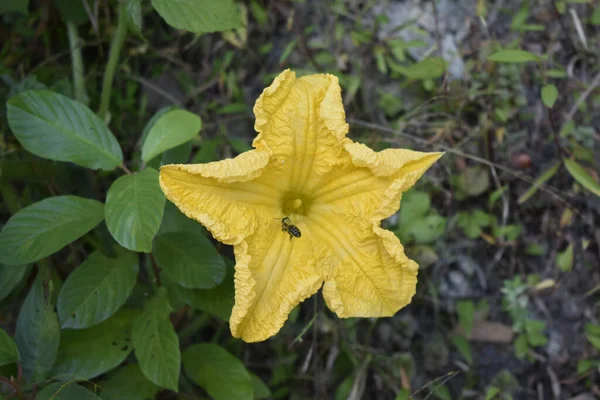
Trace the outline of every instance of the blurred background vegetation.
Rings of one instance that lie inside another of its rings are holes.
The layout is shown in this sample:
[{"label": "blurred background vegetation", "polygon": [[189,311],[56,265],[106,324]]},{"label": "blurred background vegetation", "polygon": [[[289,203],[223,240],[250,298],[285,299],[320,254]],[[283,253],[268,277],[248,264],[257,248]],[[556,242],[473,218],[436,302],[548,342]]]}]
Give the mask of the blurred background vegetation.
[{"label": "blurred background vegetation", "polygon": [[[289,67],[301,74],[328,72],[340,77],[351,137],[377,150],[393,147],[448,152],[403,199],[401,211],[383,224],[399,236],[409,256],[420,264],[418,291],[412,303],[392,318],[339,320],[327,309],[318,295],[299,305],[278,335],[262,344],[247,344],[231,338],[226,322],[207,313],[201,298],[191,306],[176,307],[171,317],[182,347],[202,341],[218,343],[241,360],[254,377],[255,398],[294,399],[493,399],[600,399],[600,4],[594,0],[329,0],[237,1],[243,25],[231,31],[200,35],[170,27],[146,1],[141,1],[142,29],[131,27],[118,60],[106,121],[116,135],[131,169],[139,163],[139,145],[149,119],[164,107],[179,106],[199,115],[203,122],[200,135],[149,163],[211,162],[247,151],[254,136],[252,106],[263,88],[282,70]],[[117,172],[94,172],[74,165],[43,160],[25,151],[11,133],[6,120],[6,100],[30,88],[48,88],[98,109],[104,71],[117,24],[116,0],[0,0],[0,134],[0,213],[3,223],[18,210],[52,195],[75,194],[102,200]],[[31,269],[15,270],[0,266],[0,324],[10,333],[33,280]],[[59,285],[89,253],[94,241],[111,239],[102,225],[91,240],[79,240],[46,261]],[[145,397],[191,399],[204,397],[203,390],[184,380],[181,394],[150,388]],[[168,233],[170,224],[190,224],[168,203],[161,230]],[[148,268],[128,303],[141,304],[153,273]],[[228,265],[234,264],[231,248],[215,243]],[[128,384],[125,372],[110,381],[123,391]],[[73,82],[73,66],[83,68],[84,82]],[[12,393],[6,384],[0,392]]]}]

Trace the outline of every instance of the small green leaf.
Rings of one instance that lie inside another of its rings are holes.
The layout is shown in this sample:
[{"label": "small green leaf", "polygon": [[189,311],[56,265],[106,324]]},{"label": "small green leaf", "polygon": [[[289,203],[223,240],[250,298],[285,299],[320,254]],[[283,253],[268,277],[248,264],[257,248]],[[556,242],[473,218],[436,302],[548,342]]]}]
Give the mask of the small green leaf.
[{"label": "small green leaf", "polygon": [[169,291],[169,295],[182,301],[188,304],[192,307],[208,312],[220,318],[225,321],[228,321],[234,304],[234,272],[233,268],[228,266],[226,275],[222,282],[217,286],[211,289],[186,289],[170,280],[171,279],[163,279],[163,283]]},{"label": "small green leaf", "polygon": [[586,323],[584,328],[586,333],[597,336],[600,336],[600,324]]},{"label": "small green leaf", "polygon": [[174,232],[162,236],[158,236],[154,242],[153,253],[158,264],[171,279],[183,287],[190,289],[210,289],[221,283],[226,273],[226,268],[223,260],[210,241],[204,235],[187,232]]},{"label": "small green leaf", "polygon": [[522,50],[503,50],[493,54],[486,59],[493,61],[511,63],[523,63],[537,61],[539,60],[539,57],[529,52]]},{"label": "small green leaf", "polygon": [[58,382],[47,386],[36,395],[36,400],[102,400],[97,395],[82,386],[79,385],[72,382],[66,382],[64,383]]},{"label": "small green leaf", "polygon": [[63,328],[80,329],[90,327],[108,319],[125,303],[137,281],[138,271],[138,258],[136,254],[121,248],[117,248],[117,258],[110,258],[98,251],[91,254],[67,279],[62,288],[57,301],[58,314]]},{"label": "small green leaf", "polygon": [[532,186],[518,199],[518,204],[522,204],[531,198],[537,191],[542,185],[555,175],[558,170],[560,166],[560,162],[551,167],[546,170],[538,179],[536,179]]},{"label": "small green leaf", "polygon": [[24,208],[12,216],[4,226],[0,236],[0,263],[11,265],[22,265],[36,261],[54,253],[85,234],[99,224],[104,218],[103,204],[97,201],[74,196],[59,196],[46,199]]},{"label": "small green leaf", "polygon": [[475,197],[484,193],[488,189],[490,184],[489,179],[489,173],[488,169],[482,166],[475,166],[469,167],[459,176],[459,183],[460,187],[467,195]]},{"label": "small green leaf", "polygon": [[425,192],[419,191],[414,189],[403,193],[402,197],[399,218],[399,225],[412,225],[416,221],[422,219],[427,214],[431,207],[430,195]]},{"label": "small green leaf", "polygon": [[218,345],[207,343],[193,345],[183,352],[183,366],[186,373],[189,378],[207,391],[208,394],[216,400],[253,400],[254,392],[252,378],[240,360]]},{"label": "small green leaf", "polygon": [[184,214],[171,202],[166,202],[162,221],[157,236],[161,236],[173,232],[182,232],[186,231],[200,234],[204,234],[205,230],[201,224],[194,220],[189,218]]},{"label": "small green leaf", "polygon": [[220,136],[210,139],[206,139],[201,142],[200,148],[194,157],[193,163],[205,163],[215,161],[219,159],[219,151],[218,149],[222,142],[222,138]]},{"label": "small green leaf", "polygon": [[106,126],[103,121],[84,105],[59,94],[44,90],[35,90],[22,93],[10,99],[7,104],[7,116],[9,125],[14,135],[25,149],[39,157],[59,161],[69,161],[81,166],[96,169],[111,170],[122,164],[123,160],[122,152],[116,139]]},{"label": "small green leaf", "polygon": [[447,63],[444,59],[437,57],[429,57],[415,64],[408,66],[403,66],[399,65],[394,68],[394,70],[410,79],[417,79],[421,80],[438,78],[444,75],[447,67]]},{"label": "small green leaf", "polygon": [[583,375],[595,368],[600,367],[600,360],[586,359],[582,359],[578,362],[577,367],[577,371],[578,375]]},{"label": "small green leaf", "polygon": [[453,343],[460,353],[470,365],[473,363],[473,358],[470,344],[468,340],[463,336],[458,335],[454,335],[452,338]]},{"label": "small green leaf", "polygon": [[596,350],[600,351],[600,336],[590,335],[592,334],[586,334],[586,337],[588,340]]},{"label": "small green leaf", "polygon": [[202,126],[201,119],[196,115],[187,111],[179,109],[174,109],[162,115],[150,129],[146,138],[142,146],[142,158],[144,162],[148,162],[153,158],[165,151],[180,145],[194,138],[199,132]]},{"label": "small green leaf", "polygon": [[[88,15],[82,1],[75,2],[75,3],[71,0],[54,0],[53,2],[59,10],[64,20],[79,25],[89,21]],[[87,9],[93,9],[93,0],[85,0],[89,8]]]},{"label": "small green leaf", "polygon": [[113,183],[107,193],[105,212],[106,221],[108,229],[118,243],[131,250],[149,253],[152,249],[152,241],[159,229],[162,220],[166,199],[159,185],[159,173],[155,170],[148,168],[139,173],[122,176]]},{"label": "small green leaf", "polygon": [[105,400],[146,400],[154,397],[160,388],[146,378],[141,371],[137,364],[129,364],[118,369],[108,377],[106,381],[101,384],[102,388],[101,397]]},{"label": "small green leaf", "polygon": [[285,47],[280,56],[279,61],[279,65],[283,65],[289,57],[295,48],[298,42],[298,38],[291,40]]},{"label": "small green leaf", "polygon": [[529,351],[529,347],[527,339],[527,336],[524,334],[520,334],[514,342],[514,348],[515,356],[520,359],[524,359],[526,355],[527,355]]},{"label": "small green leaf", "polygon": [[543,102],[547,107],[552,108],[554,105],[557,99],[558,95],[558,91],[555,85],[553,84],[548,84],[543,87],[541,91],[541,97]]},{"label": "small green leaf", "polygon": [[598,196],[600,196],[600,184],[593,179],[591,175],[587,173],[583,167],[575,161],[570,159],[565,159],[564,163],[567,169],[573,178],[586,189]]},{"label": "small green leaf", "polygon": [[600,25],[600,7],[596,7],[594,12],[590,19],[590,23],[593,25],[597,26]]},{"label": "small green leaf", "polygon": [[206,33],[229,30],[240,27],[241,21],[238,10],[233,0],[220,0],[217,2],[213,0],[152,0],[152,4],[156,10],[168,24],[178,29],[184,29],[196,33]]},{"label": "small green leaf", "polygon": [[569,272],[572,270],[574,253],[572,244],[569,245],[564,251],[557,254],[556,259],[556,263],[559,268],[564,272]]},{"label": "small green leaf", "polygon": [[5,0],[0,3],[0,14],[4,12],[18,12],[27,15],[28,13],[29,0]]},{"label": "small green leaf", "polygon": [[472,301],[468,300],[464,300],[458,302],[456,307],[459,318],[459,324],[464,329],[466,337],[470,336],[473,328],[475,311],[475,307]]},{"label": "small green leaf", "polygon": [[19,355],[18,350],[14,341],[4,330],[0,328],[0,366],[9,365],[7,364],[17,363],[19,359]]},{"label": "small green leaf", "polygon": [[151,381],[159,386],[178,392],[181,357],[178,337],[169,318],[172,308],[169,303],[164,288],[146,303],[143,313],[134,319],[133,326],[133,345],[142,373]]},{"label": "small green leaf", "polygon": [[144,143],[146,140],[150,131],[159,120],[166,114],[174,110],[179,110],[179,107],[175,105],[170,105],[172,106],[167,106],[162,108],[153,115],[144,127],[142,135],[139,143]]},{"label": "small green leaf", "polygon": [[433,243],[443,235],[446,227],[446,218],[435,214],[432,214],[412,224],[406,233],[413,239],[415,243],[424,244]]},{"label": "small green leaf", "polygon": [[143,22],[142,17],[141,0],[126,0],[126,5],[127,22],[129,30],[132,34],[138,37],[143,38],[142,30],[142,26]]},{"label": "small green leaf", "polygon": [[432,393],[434,397],[440,400],[453,400],[449,390],[447,386],[443,384],[439,384],[441,385],[437,385],[432,388]]},{"label": "small green leaf", "polygon": [[[58,319],[53,306],[50,302],[52,287],[51,282],[45,289],[41,273],[39,273],[30,291],[25,300],[18,317],[15,339],[19,351],[21,364],[25,378],[32,383],[36,383],[42,381],[49,376],[56,359],[60,338],[60,329]],[[44,296],[47,292],[48,297]]]},{"label": "small green leaf", "polygon": [[77,330],[64,330],[62,334],[57,358],[53,373],[58,379],[68,381],[89,380],[115,368],[125,360],[133,349],[131,345],[131,322],[140,313],[136,310],[130,309],[123,309],[107,320],[89,329]]},{"label": "small green leaf", "polygon": [[12,266],[0,265],[0,301],[4,300],[16,287],[23,279],[26,274],[30,269],[26,266]]},{"label": "small green leaf", "polygon": [[494,398],[501,392],[500,389],[494,386],[491,386],[486,393],[485,400],[491,400]]},{"label": "small green leaf", "polygon": [[263,399],[268,398],[272,396],[271,391],[261,378],[254,374],[250,373],[250,377],[251,377],[254,390],[254,399]]}]

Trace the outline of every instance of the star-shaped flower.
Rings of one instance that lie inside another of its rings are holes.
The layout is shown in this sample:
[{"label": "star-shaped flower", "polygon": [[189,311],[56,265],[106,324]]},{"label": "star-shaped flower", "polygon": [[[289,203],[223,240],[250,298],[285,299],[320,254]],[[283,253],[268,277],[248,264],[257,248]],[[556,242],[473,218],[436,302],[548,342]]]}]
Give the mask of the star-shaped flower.
[{"label": "star-shaped flower", "polygon": [[[398,210],[402,194],[440,157],[442,153],[425,153],[399,149],[388,149],[378,152],[345,137],[348,131],[338,78],[324,74],[305,76],[297,79],[294,72],[286,69],[261,95],[254,106],[256,137],[253,142],[253,149],[234,158],[205,164],[169,165],[161,167],[160,184],[167,198],[189,217],[201,222],[218,241],[235,246],[235,303],[230,319],[231,334],[248,342],[262,341],[278,333],[294,307],[322,287],[326,305],[340,317],[376,317],[391,316],[410,302],[416,288],[417,264],[405,256],[402,245],[394,234],[380,227],[380,222]],[[300,232],[300,238],[287,231],[292,226]]]}]

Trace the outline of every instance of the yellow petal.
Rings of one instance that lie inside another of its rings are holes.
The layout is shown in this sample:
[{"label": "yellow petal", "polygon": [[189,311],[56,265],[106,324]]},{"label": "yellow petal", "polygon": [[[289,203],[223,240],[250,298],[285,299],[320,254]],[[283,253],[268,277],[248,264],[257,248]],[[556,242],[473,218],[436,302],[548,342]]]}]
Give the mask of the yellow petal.
[{"label": "yellow petal", "polygon": [[345,216],[332,211],[328,213],[310,215],[308,231],[315,236],[315,250],[327,252],[329,256],[323,264],[324,281],[323,295],[329,308],[342,318],[353,317],[378,317],[391,316],[411,301],[416,289],[417,264],[405,256],[402,245],[393,233],[382,229],[376,225],[351,216]]},{"label": "yellow petal", "polygon": [[235,158],[206,164],[172,165],[162,166],[160,174],[160,185],[167,198],[172,202],[187,216],[200,222],[208,228],[216,239],[227,244],[236,244],[252,233],[261,222],[271,220],[279,214],[280,199],[280,190],[268,182],[273,181],[270,170],[264,168],[269,162],[269,151],[253,150],[242,154]]},{"label": "yellow petal", "polygon": [[326,173],[344,161],[342,156],[344,152],[342,140],[348,131],[341,96],[341,89],[336,76],[325,74],[311,75],[296,79],[294,71],[286,70],[276,78],[272,85],[265,89],[255,104],[254,111],[256,118],[255,128],[259,133],[252,145],[258,149],[267,148],[273,153],[273,158],[284,166],[288,192],[306,193],[305,189],[308,181]]},{"label": "yellow petal", "polygon": [[[322,284],[322,279],[317,267],[319,263],[310,238],[304,237],[290,239],[287,233],[281,231],[281,220],[274,220],[270,225],[260,227],[256,232],[234,248],[237,263],[235,269],[235,303],[230,320],[232,336],[241,338],[247,342],[262,341],[276,334],[283,325],[292,309],[299,303],[316,292]],[[305,227],[301,222],[296,225],[301,231]]]},{"label": "yellow petal", "polygon": [[350,161],[339,168],[330,172],[317,181],[314,193],[313,208],[326,210],[330,207],[335,207],[338,211],[365,218],[373,222],[379,221],[390,216],[399,209],[401,193],[411,188],[423,174],[444,153],[425,153],[402,149],[387,149],[380,152],[376,152],[362,144],[345,139],[344,146]]}]

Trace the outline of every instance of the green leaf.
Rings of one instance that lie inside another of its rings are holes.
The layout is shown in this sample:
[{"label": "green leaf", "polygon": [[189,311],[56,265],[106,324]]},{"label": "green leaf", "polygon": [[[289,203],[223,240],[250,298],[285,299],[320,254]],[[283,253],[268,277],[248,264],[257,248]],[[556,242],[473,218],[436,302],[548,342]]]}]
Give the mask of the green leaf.
[{"label": "green leaf", "polygon": [[569,245],[564,251],[557,254],[556,259],[556,263],[560,270],[564,272],[569,272],[572,270],[574,253],[573,244],[569,244]]},{"label": "green leaf", "polygon": [[44,90],[34,90],[22,93],[10,99],[7,104],[7,116],[9,125],[14,135],[25,149],[39,157],[59,161],[69,161],[81,166],[96,169],[111,170],[122,164],[123,160],[122,152],[116,139],[100,118],[84,105],[59,94]]},{"label": "green leaf", "polygon": [[399,225],[411,225],[415,221],[423,218],[431,208],[431,203],[429,195],[425,192],[412,189],[403,194],[402,197],[399,218]]},{"label": "green leaf", "polygon": [[199,132],[202,126],[201,119],[196,115],[187,111],[179,109],[175,109],[169,111],[162,115],[150,129],[146,138],[142,146],[142,158],[144,162],[148,162],[153,158],[167,150],[180,145],[194,138]]},{"label": "green leaf", "polygon": [[270,390],[261,378],[251,372],[250,374],[254,391],[254,399],[261,399],[270,398],[272,395]]},{"label": "green leaf", "polygon": [[12,266],[0,265],[0,301],[4,300],[15,288],[23,279],[29,269],[27,266]]},{"label": "green leaf", "polygon": [[45,199],[29,206],[14,214],[5,225],[0,235],[0,263],[11,265],[19,265],[31,263],[54,253],[85,234],[99,224],[104,218],[103,204],[97,201],[74,196],[58,196]]},{"label": "green leaf", "polygon": [[0,328],[0,366],[2,366],[18,362],[19,358],[18,350],[14,341],[4,330]]},{"label": "green leaf", "polygon": [[283,65],[288,58],[296,47],[298,42],[298,38],[294,38],[296,39],[291,40],[285,47],[281,53],[279,60],[279,65]]},{"label": "green leaf", "polygon": [[494,386],[491,386],[486,393],[485,400],[491,400],[494,398],[501,392],[500,389]]},{"label": "green leaf", "polygon": [[490,55],[487,59],[491,61],[503,62],[510,63],[521,63],[537,61],[539,60],[539,57],[529,52],[522,50],[503,50]]},{"label": "green leaf", "polygon": [[116,258],[110,258],[98,251],[91,254],[67,279],[59,295],[57,303],[58,314],[63,328],[81,329],[90,327],[108,319],[125,303],[137,281],[138,271],[138,256],[134,253],[119,247]]},{"label": "green leaf", "polygon": [[590,19],[590,23],[597,26],[600,25],[600,7],[596,7],[596,8],[593,14]]},{"label": "green leaf", "polygon": [[577,367],[577,371],[578,375],[583,375],[595,368],[596,368],[600,367],[600,360],[586,359],[582,359],[578,362]]},{"label": "green leaf", "polygon": [[79,385],[72,382],[64,382],[66,383],[57,382],[46,387],[37,394],[36,400],[101,400],[99,397],[89,390]]},{"label": "green leaf", "polygon": [[146,378],[141,371],[137,364],[129,364],[118,369],[108,377],[108,378],[102,385],[101,397],[105,400],[146,400],[154,397],[160,388]]},{"label": "green leaf", "polygon": [[210,139],[206,139],[201,142],[200,148],[197,152],[193,159],[193,163],[205,163],[215,161],[219,159],[219,151],[218,149],[222,142],[221,136]]},{"label": "green leaf", "polygon": [[543,102],[547,107],[552,108],[554,105],[557,99],[558,95],[558,91],[555,85],[553,84],[548,84],[543,87],[541,91],[541,97]]},{"label": "green leaf", "polygon": [[440,385],[433,386],[432,391],[433,396],[438,399],[441,400],[453,400],[449,390],[447,386],[443,384],[438,384]]},{"label": "green leaf", "polygon": [[130,309],[123,309],[107,320],[91,328],[82,330],[63,330],[56,363],[52,374],[61,380],[85,380],[92,379],[116,367],[124,361],[133,349],[131,345],[131,322],[140,313],[136,310]]},{"label": "green leaf", "polygon": [[156,10],[168,24],[178,29],[184,29],[196,33],[207,33],[219,31],[224,31],[240,27],[241,21],[238,10],[233,0],[152,0],[152,4]]},{"label": "green leaf", "polygon": [[153,253],[159,266],[175,282],[188,289],[210,289],[221,283],[226,273],[225,263],[210,241],[204,235],[187,232],[174,232],[156,238],[153,249]]},{"label": "green leaf", "polygon": [[[89,21],[89,18],[83,5],[83,1],[74,2],[71,0],[55,0],[53,1],[59,10],[64,20],[79,25]],[[93,0],[85,0],[88,4],[89,9],[93,9]]]},{"label": "green leaf", "polygon": [[36,383],[42,381],[48,376],[56,360],[60,338],[60,329],[57,316],[50,301],[52,289],[51,282],[46,289],[40,272],[37,277],[30,291],[25,300],[18,317],[15,339],[20,355],[20,360],[24,375],[29,382]]},{"label": "green leaf", "polygon": [[468,300],[464,300],[458,302],[456,307],[459,319],[459,324],[464,329],[466,337],[470,336],[473,328],[475,311],[475,307],[472,301]]},{"label": "green leaf", "polygon": [[573,178],[586,189],[598,196],[600,196],[600,184],[593,179],[585,170],[585,169],[575,161],[570,159],[565,159],[564,163],[567,169]]},{"label": "green leaf", "polygon": [[193,345],[183,352],[183,366],[185,371],[189,378],[203,388],[210,396],[216,400],[252,400],[254,395],[254,390],[251,376],[246,369],[240,360],[218,345],[207,343]]},{"label": "green leaf", "polygon": [[438,215],[432,214],[412,224],[406,233],[413,239],[415,243],[424,244],[433,243],[444,234],[446,223],[446,219],[443,217]]},{"label": "green leaf", "polygon": [[541,346],[547,343],[548,340],[543,331],[546,329],[546,323],[542,321],[528,319],[525,323],[525,329],[527,336],[527,340],[530,345],[535,347],[537,346]]},{"label": "green leaf", "polygon": [[0,4],[0,13],[7,12],[18,12],[27,15],[28,13],[29,0],[3,0]]},{"label": "green leaf", "polygon": [[164,115],[171,111],[175,110],[179,110],[179,106],[174,105],[164,107],[155,113],[146,124],[144,127],[142,135],[140,142],[143,143],[145,142],[151,129],[153,128],[157,121],[161,119]]},{"label": "green leaf", "polygon": [[555,175],[558,170],[560,166],[560,162],[551,167],[546,170],[540,177],[536,179],[531,188],[526,191],[518,200],[518,204],[522,204],[531,198],[537,191],[542,185]]},{"label": "green leaf", "polygon": [[461,190],[470,196],[478,196],[484,193],[490,186],[488,169],[482,166],[474,166],[472,167],[468,167],[459,177],[458,182]]},{"label": "green leaf", "polygon": [[179,341],[169,317],[172,308],[169,303],[163,288],[155,296],[147,302],[143,313],[133,321],[133,343],[142,373],[151,381],[159,386],[178,392],[181,356],[179,348]]},{"label": "green leaf", "polygon": [[228,321],[234,304],[234,269],[231,267],[227,267],[227,273],[222,283],[211,289],[186,289],[168,279],[163,279],[163,283],[169,291],[169,295],[173,296],[178,299],[188,304],[192,307],[208,312],[220,318],[225,321]]},{"label": "green leaf", "polygon": [[600,324],[586,323],[584,327],[585,332],[592,335],[599,336],[600,336]]},{"label": "green leaf", "polygon": [[166,202],[162,221],[157,236],[161,236],[171,232],[179,232],[188,231],[204,235],[205,230],[200,223],[194,220],[189,218],[184,214],[171,202]]},{"label": "green leaf", "polygon": [[159,173],[155,170],[148,168],[143,171],[135,174],[122,176],[113,183],[107,193],[105,212],[106,221],[108,229],[117,242],[128,249],[136,251],[151,252],[152,248],[152,241],[159,229],[163,215],[166,199],[159,185]]},{"label": "green leaf", "polygon": [[429,57],[415,64],[408,66],[403,66],[399,65],[394,68],[394,70],[410,79],[420,79],[418,80],[435,79],[444,75],[447,67],[447,63],[444,59],[437,57]]},{"label": "green leaf", "polygon": [[597,351],[600,351],[600,336],[596,336],[591,334],[586,334],[586,337],[588,340]]},{"label": "green leaf", "polygon": [[470,365],[473,363],[473,358],[470,344],[468,340],[464,337],[459,335],[453,335],[452,338],[453,343],[460,353]]},{"label": "green leaf", "polygon": [[143,39],[142,28],[143,23],[142,16],[141,0],[126,0],[125,8],[126,7],[127,22],[129,30],[132,34]]}]

